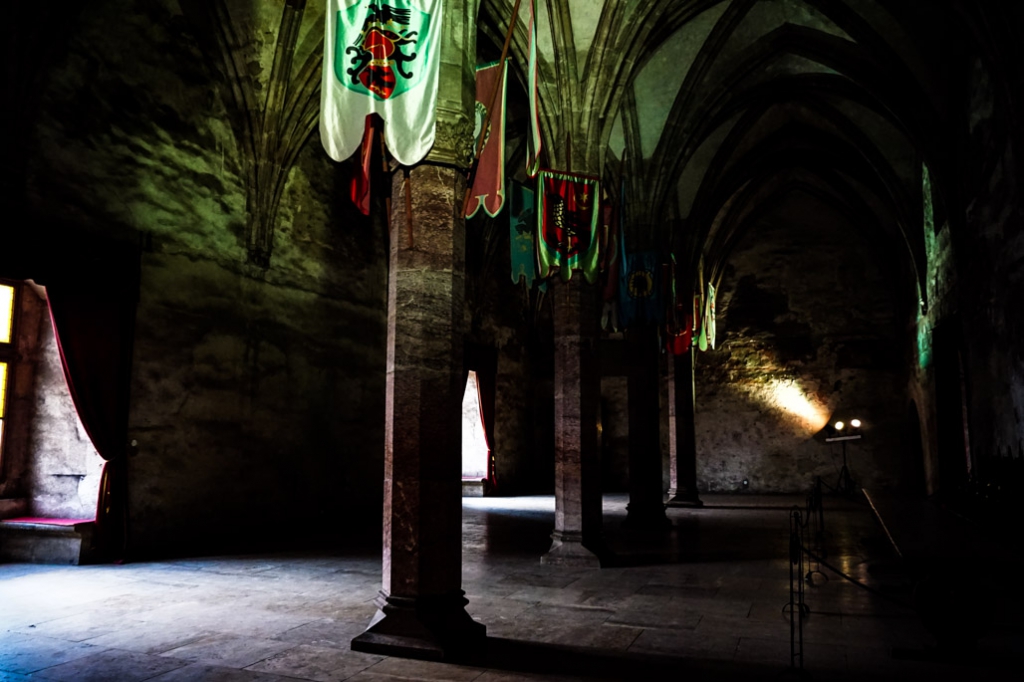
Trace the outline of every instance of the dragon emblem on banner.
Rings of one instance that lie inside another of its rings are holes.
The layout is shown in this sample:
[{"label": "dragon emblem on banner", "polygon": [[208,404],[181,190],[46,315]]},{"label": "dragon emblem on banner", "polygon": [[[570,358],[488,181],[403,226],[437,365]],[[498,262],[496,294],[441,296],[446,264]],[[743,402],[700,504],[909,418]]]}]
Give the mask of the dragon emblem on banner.
[{"label": "dragon emblem on banner", "polygon": [[397,75],[407,82],[414,80],[414,73],[406,67],[417,59],[417,52],[405,52],[414,48],[420,37],[421,30],[413,30],[413,10],[387,4],[369,3],[361,30],[353,44],[345,50],[346,55],[352,55],[350,61],[352,67],[345,70],[350,77],[349,86],[362,87],[384,100],[389,99],[397,91],[402,92]]}]

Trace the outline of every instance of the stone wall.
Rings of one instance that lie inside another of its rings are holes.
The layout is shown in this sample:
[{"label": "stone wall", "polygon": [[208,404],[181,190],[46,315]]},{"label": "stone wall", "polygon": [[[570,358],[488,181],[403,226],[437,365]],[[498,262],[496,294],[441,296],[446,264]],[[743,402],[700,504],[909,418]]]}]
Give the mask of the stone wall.
[{"label": "stone wall", "polygon": [[825,425],[837,419],[861,418],[863,440],[847,446],[850,469],[857,483],[871,488],[894,488],[898,482],[901,419],[903,415],[901,345],[895,314],[893,290],[865,238],[842,219],[807,197],[792,199],[774,220],[767,220],[753,228],[732,253],[717,296],[717,349],[698,355],[696,372],[698,486],[705,492],[793,493],[807,491],[817,475],[834,485],[843,462],[841,446],[825,444]]},{"label": "stone wall", "polygon": [[[35,409],[31,427],[27,471],[29,508],[31,515],[60,518],[95,518],[103,460],[97,453],[78,416],[64,377],[55,337],[48,315],[44,315],[40,326],[38,354],[34,385]],[[32,296],[32,292],[25,291],[23,295]]]},{"label": "stone wall", "polygon": [[1024,285],[1024,181],[1019,154],[1013,143],[1015,129],[1020,129],[980,59],[972,66],[968,115],[969,135],[964,162],[966,218],[962,231],[953,235],[957,261],[966,265],[959,278],[959,301],[962,340],[966,348],[966,377],[973,458],[980,464],[985,459],[998,466],[998,460],[1024,459]]},{"label": "stone wall", "polygon": [[[274,217],[252,202],[250,139],[239,136],[239,113],[231,92],[239,84],[255,92],[250,118],[261,116],[284,3],[224,3],[248,61],[238,83],[225,76],[207,47],[211,35],[173,0],[107,0],[84,7],[67,54],[49,74],[35,133],[29,182],[31,213],[75,225],[99,243],[108,238],[139,240],[144,247],[134,350],[130,438],[138,441],[128,470],[131,549],[138,554],[160,554],[219,546],[281,545],[303,535],[325,531],[350,536],[343,510],[354,507],[381,508],[387,274],[384,229],[357,213],[346,198],[350,166],[329,161],[315,133],[303,143],[293,165],[283,169],[280,208]],[[252,259],[248,242],[255,219],[274,219],[270,266]],[[323,33],[312,4],[302,23],[294,70]],[[378,536],[373,524],[363,524],[362,532]],[[275,172],[269,160],[261,172]]]}]

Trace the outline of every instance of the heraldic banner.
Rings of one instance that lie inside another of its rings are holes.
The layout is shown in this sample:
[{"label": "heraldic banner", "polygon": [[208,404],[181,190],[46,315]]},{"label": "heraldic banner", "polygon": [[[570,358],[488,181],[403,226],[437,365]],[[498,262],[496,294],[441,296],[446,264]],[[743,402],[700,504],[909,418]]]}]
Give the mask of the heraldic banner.
[{"label": "heraldic banner", "polygon": [[[467,218],[475,215],[481,207],[490,217],[496,217],[503,207],[505,198],[504,159],[505,139],[505,125],[504,116],[507,70],[507,61],[504,70],[496,63],[476,68],[476,123],[474,133],[474,146],[479,141],[481,129],[487,119],[487,109],[493,101],[494,110],[491,116],[474,178],[470,202],[467,208]],[[501,87],[495,98],[495,88],[500,82]]]},{"label": "heraldic banner", "polygon": [[620,279],[620,304],[619,323],[622,328],[627,328],[637,324],[662,324],[664,320],[664,310],[660,296],[661,280],[657,252],[650,251],[630,254],[626,257],[622,275]]},{"label": "heraldic banner", "polygon": [[403,165],[413,165],[421,160],[434,144],[443,0],[327,0],[320,126],[322,143],[330,156],[338,162],[349,158],[362,142],[366,115],[377,112],[385,122],[385,140],[392,155]]},{"label": "heraldic banner", "polygon": [[528,60],[528,89],[530,126],[527,138],[527,148],[526,167],[527,173],[531,178],[536,177],[540,167],[540,156],[543,144],[540,132],[539,68],[536,14],[536,0],[529,0],[529,20],[528,33],[529,37]]},{"label": "heraldic banner", "polygon": [[511,276],[512,282],[518,284],[521,279],[525,281],[527,288],[531,288],[536,277],[536,255],[534,235],[536,220],[534,191],[525,186],[513,181],[512,185],[510,218]]},{"label": "heraldic banner", "polygon": [[570,281],[572,270],[582,270],[587,281],[593,284],[597,277],[599,252],[597,228],[600,210],[599,201],[599,183],[596,177],[548,171],[540,171],[538,178],[540,237],[537,241],[537,249],[539,269],[538,278],[547,279],[555,268],[559,268],[564,281]]}]

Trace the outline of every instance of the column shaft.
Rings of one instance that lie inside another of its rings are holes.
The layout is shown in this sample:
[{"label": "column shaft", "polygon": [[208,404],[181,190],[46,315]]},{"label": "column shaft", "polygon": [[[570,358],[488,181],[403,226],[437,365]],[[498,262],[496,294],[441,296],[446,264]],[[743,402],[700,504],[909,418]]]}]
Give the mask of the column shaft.
[{"label": "column shaft", "polygon": [[602,514],[597,419],[600,396],[600,376],[597,349],[599,330],[596,286],[585,283],[582,273],[575,273],[570,282],[552,281],[554,338],[555,472],[556,520],[551,550],[541,558],[542,563],[599,566]]},{"label": "column shaft", "polygon": [[662,481],[662,462],[660,446],[659,355],[657,328],[653,325],[638,325],[627,330],[629,449],[629,503],[627,507],[627,525],[634,528],[661,529],[671,525],[665,514]]},{"label": "column shaft", "polygon": [[410,229],[406,208],[403,173],[395,173],[389,280],[385,451],[383,584],[377,602],[379,610],[367,631],[352,641],[353,650],[440,659],[450,652],[483,639],[485,627],[473,621],[463,609],[466,603],[461,586],[461,402],[464,389],[463,340],[465,220],[459,215],[466,178],[450,168],[423,165],[411,170],[412,224]]},{"label": "column shaft", "polygon": [[691,348],[689,352],[680,356],[673,355],[668,358],[669,433],[670,484],[668,506],[701,507],[703,503],[698,496],[696,470],[696,441],[694,415],[695,401],[693,364],[695,351]]}]

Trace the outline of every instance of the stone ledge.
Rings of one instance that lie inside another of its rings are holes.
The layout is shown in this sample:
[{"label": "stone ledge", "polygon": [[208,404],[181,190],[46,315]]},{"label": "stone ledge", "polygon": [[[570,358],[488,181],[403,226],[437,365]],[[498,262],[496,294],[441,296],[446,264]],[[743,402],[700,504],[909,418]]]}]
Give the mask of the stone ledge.
[{"label": "stone ledge", "polygon": [[71,565],[88,564],[93,557],[92,549],[95,521],[84,519],[51,519],[22,517],[0,521],[0,561]]}]

